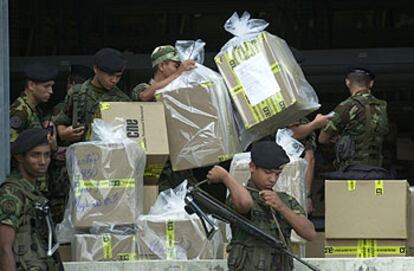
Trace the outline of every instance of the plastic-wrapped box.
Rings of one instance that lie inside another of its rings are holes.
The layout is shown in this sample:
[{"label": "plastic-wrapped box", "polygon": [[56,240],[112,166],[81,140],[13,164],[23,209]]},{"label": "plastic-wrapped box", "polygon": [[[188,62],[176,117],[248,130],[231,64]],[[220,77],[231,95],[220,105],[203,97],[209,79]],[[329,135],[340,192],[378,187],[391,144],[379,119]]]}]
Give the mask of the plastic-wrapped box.
[{"label": "plastic-wrapped box", "polygon": [[240,125],[248,130],[241,130],[242,141],[249,143],[274,132],[276,128],[283,127],[314,111],[320,107],[316,93],[306,79],[300,67],[297,63],[289,47],[283,39],[264,31],[269,23],[259,19],[250,19],[250,14],[245,12],[240,18],[235,12],[225,24],[224,28],[235,36],[224,45],[215,59],[216,64],[226,83],[240,119]]},{"label": "plastic-wrapped box", "polygon": [[75,234],[72,244],[72,253],[74,261],[109,261],[120,260],[122,261],[137,260],[137,247],[136,236],[133,234],[124,234],[105,233],[103,234]]},{"label": "plastic-wrapped box", "polygon": [[[91,228],[95,226],[110,225],[123,225],[134,224],[139,214],[143,213],[143,176],[145,165],[145,152],[137,143],[128,139],[122,134],[123,141],[116,140],[116,133],[110,132],[106,139],[99,141],[94,141],[72,144],[66,152],[68,173],[70,178],[71,186],[70,203],[68,205],[70,217],[67,219],[71,222],[71,226],[77,229]],[[105,123],[100,120],[95,120],[101,123]]]},{"label": "plastic-wrapped box", "polygon": [[[197,62],[195,69],[184,73],[164,88],[156,92],[157,101],[163,102],[165,109],[171,162],[174,171],[188,169],[205,166],[231,159],[233,154],[241,151],[238,141],[230,98],[223,80],[219,74]],[[202,59],[204,42],[199,40],[195,42],[177,41],[176,47],[182,59]]]},{"label": "plastic-wrapped box", "polygon": [[184,208],[185,205],[184,200],[186,193],[187,182],[186,181],[174,189],[171,189],[161,192],[155,203],[151,209],[148,215],[140,215],[137,221],[138,251],[139,259],[157,259],[178,260],[201,259],[215,259],[219,256],[221,256],[220,249],[223,245],[222,237],[220,232],[216,232],[212,240],[208,240],[201,221],[195,214],[191,215],[187,214]]}]

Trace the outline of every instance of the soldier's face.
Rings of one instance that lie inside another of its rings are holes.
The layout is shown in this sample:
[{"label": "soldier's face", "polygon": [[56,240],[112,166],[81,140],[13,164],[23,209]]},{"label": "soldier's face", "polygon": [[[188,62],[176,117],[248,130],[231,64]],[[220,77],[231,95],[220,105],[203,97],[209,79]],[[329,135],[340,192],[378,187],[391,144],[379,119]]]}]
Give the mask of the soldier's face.
[{"label": "soldier's face", "polygon": [[101,87],[107,90],[111,90],[112,89],[117,85],[120,80],[122,76],[123,72],[111,73],[112,74],[99,70],[101,69],[97,68],[95,70],[95,78],[97,82],[100,86]]},{"label": "soldier's face", "polygon": [[250,166],[251,179],[252,181],[259,190],[272,190],[273,187],[276,183],[279,176],[282,170],[274,169],[266,169],[258,167],[253,163],[250,163],[249,168]]},{"label": "soldier's face", "polygon": [[172,61],[166,61],[161,63],[160,64],[160,69],[165,78],[169,77],[170,76],[175,73],[178,69],[180,65],[180,62]]},{"label": "soldier's face", "polygon": [[40,145],[27,152],[23,155],[16,156],[16,158],[21,165],[23,170],[31,177],[40,177],[46,174],[49,164],[50,164],[51,150],[49,145]]},{"label": "soldier's face", "polygon": [[48,101],[53,93],[53,87],[55,83],[53,80],[52,80],[42,83],[38,83],[31,81],[29,81],[29,88],[32,92],[34,97],[38,103],[43,103],[48,102]]}]

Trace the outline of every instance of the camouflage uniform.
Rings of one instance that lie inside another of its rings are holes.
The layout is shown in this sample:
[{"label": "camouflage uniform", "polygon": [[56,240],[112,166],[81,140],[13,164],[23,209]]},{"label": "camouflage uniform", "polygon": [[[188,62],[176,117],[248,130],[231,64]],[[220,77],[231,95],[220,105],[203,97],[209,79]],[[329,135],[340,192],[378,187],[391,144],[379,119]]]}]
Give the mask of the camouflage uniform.
[{"label": "camouflage uniform", "polygon": [[34,105],[30,101],[28,97],[25,92],[22,92],[20,96],[13,102],[10,108],[10,142],[14,142],[22,131],[31,128],[44,128],[42,123],[48,119],[39,107]]},{"label": "camouflage uniform", "polygon": [[131,91],[130,95],[132,100],[135,101],[141,101],[139,97],[139,94],[144,90],[149,87],[149,86],[155,82],[154,79],[151,79],[149,83],[141,83],[135,86]]},{"label": "camouflage uniform", "polygon": [[34,185],[23,177],[18,171],[14,170],[6,181],[0,187],[0,224],[13,227],[16,233],[16,238],[13,245],[13,249],[16,262],[16,270],[34,270],[38,271],[54,270],[58,270],[58,264],[55,258],[49,257],[46,254],[47,251],[48,229],[44,219],[39,219],[34,208],[34,203],[39,200],[44,198],[38,189],[38,184]]},{"label": "camouflage uniform", "polygon": [[[227,249],[229,253],[228,260],[228,266],[230,271],[243,270],[289,271],[293,269],[293,263],[292,259],[278,250],[271,247],[256,237],[245,232],[236,225],[231,224],[232,234],[232,239]],[[279,234],[278,229],[274,220],[269,206],[266,205],[257,192],[249,191],[254,203],[254,205],[247,217],[255,226],[280,240],[284,240]],[[299,214],[305,215],[305,211],[300,205],[297,200],[285,193],[277,192],[278,196],[290,209]],[[280,226],[281,231],[287,244],[288,249],[290,249],[290,235],[292,228],[283,216],[275,211],[277,220]],[[250,180],[246,186],[254,187]],[[228,205],[231,205],[231,201],[228,199]]]},{"label": "camouflage uniform", "polygon": [[68,126],[72,125],[73,119],[74,101],[77,101],[77,109],[78,121],[80,124],[85,126],[85,132],[82,141],[88,140],[90,136],[90,128],[98,108],[100,102],[111,101],[131,101],[131,99],[116,86],[112,90],[100,89],[91,84],[91,80],[87,80],[82,84],[74,86],[72,90],[70,90],[65,98],[63,110],[55,119],[55,125],[63,125]]},{"label": "camouflage uniform", "polygon": [[388,127],[387,106],[386,102],[376,98],[368,91],[360,91],[339,104],[334,110],[335,114],[325,127],[323,131],[332,137],[339,135],[342,137],[347,135],[351,138],[355,145],[355,153],[353,158],[344,160],[336,161],[335,164],[338,168],[342,168],[350,164],[362,164],[374,166],[382,166],[382,145],[384,137],[388,132]]}]

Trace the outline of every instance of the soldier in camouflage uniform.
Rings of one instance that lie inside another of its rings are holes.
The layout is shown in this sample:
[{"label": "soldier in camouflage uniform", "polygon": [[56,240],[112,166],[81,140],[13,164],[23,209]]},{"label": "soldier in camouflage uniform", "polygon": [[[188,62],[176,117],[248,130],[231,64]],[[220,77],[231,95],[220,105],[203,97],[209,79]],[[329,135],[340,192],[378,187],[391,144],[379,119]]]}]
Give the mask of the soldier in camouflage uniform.
[{"label": "soldier in camouflage uniform", "polygon": [[[165,87],[174,80],[180,76],[183,72],[191,70],[195,68],[195,62],[192,60],[188,60],[181,62],[174,47],[170,45],[156,47],[151,55],[152,68],[154,72],[153,77],[149,82],[149,84],[145,83],[141,83],[134,87],[130,94],[133,101],[143,101],[148,102],[155,101],[155,95],[156,91]],[[177,172],[173,172],[171,162],[168,160],[159,178],[158,184],[161,191],[175,187],[185,179],[193,179],[191,170],[186,170]]]},{"label": "soldier in camouflage uniform", "polygon": [[349,70],[346,75],[345,82],[352,96],[340,103],[334,110],[335,114],[321,132],[319,136],[319,143],[326,144],[336,140],[336,153],[337,159],[334,164],[339,170],[349,165],[356,164],[361,164],[371,166],[382,166],[382,146],[384,137],[388,132],[387,103],[373,96],[371,92],[374,83],[375,75],[370,71],[362,67],[356,67]]},{"label": "soldier in camouflage uniform", "polygon": [[[54,152],[52,158],[48,173],[50,197],[50,203],[53,215],[53,219],[56,223],[60,223],[62,221],[64,212],[67,192],[67,188],[69,185],[68,177],[65,162],[65,154],[68,143],[57,138],[58,147],[56,152]],[[77,84],[81,84],[93,76],[93,70],[87,66],[79,65],[71,65],[70,69],[70,73],[67,79],[67,92]],[[51,118],[54,123],[58,115],[63,111],[64,105],[63,101],[54,106]]]},{"label": "soldier in camouflage uniform", "polygon": [[70,90],[65,98],[63,110],[56,118],[55,121],[60,139],[71,143],[88,140],[90,140],[91,126],[100,102],[111,101],[130,101],[130,98],[116,86],[120,80],[124,71],[125,71],[127,62],[124,56],[117,50],[110,48],[103,48],[95,54],[93,69],[95,74],[93,78],[80,85],[76,85]]},{"label": "soldier in camouflage uniform", "polygon": [[39,128],[24,130],[11,146],[11,152],[18,163],[17,169],[13,169],[11,174],[7,179],[0,187],[0,270],[34,270],[38,271],[45,270],[63,270],[57,252],[52,256],[47,256],[48,244],[48,229],[46,219],[46,213],[39,211],[38,206],[48,206],[42,204],[48,202],[39,190],[39,182],[38,178],[42,176],[46,173],[50,161],[51,149],[49,143],[47,130]]},{"label": "soldier in camouflage uniform", "polygon": [[[294,198],[285,193],[276,192],[272,190],[284,165],[289,162],[289,158],[280,146],[270,141],[263,141],[255,144],[251,151],[251,159],[250,168],[251,178],[245,188],[240,184],[223,168],[216,166],[208,173],[207,178],[213,183],[224,183],[230,191],[230,196],[228,200],[229,205],[252,222],[255,226],[285,243],[290,250],[290,233],[293,228],[299,235],[308,240],[312,240],[316,235],[313,224],[306,218],[304,210]],[[228,261],[229,270],[272,270],[288,271],[293,269],[293,262],[288,256],[279,250],[271,247],[262,241],[240,229],[237,225],[231,224],[232,239],[228,247],[229,254]]]}]

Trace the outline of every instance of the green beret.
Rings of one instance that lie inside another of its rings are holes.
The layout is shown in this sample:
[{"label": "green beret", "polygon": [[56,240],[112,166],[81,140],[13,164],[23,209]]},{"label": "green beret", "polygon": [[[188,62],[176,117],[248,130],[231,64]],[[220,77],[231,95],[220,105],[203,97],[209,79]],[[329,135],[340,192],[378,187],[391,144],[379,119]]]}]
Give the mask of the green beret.
[{"label": "green beret", "polygon": [[40,145],[44,145],[49,144],[47,137],[48,133],[48,129],[35,128],[31,128],[33,129],[28,129],[23,131],[18,137],[11,145],[11,153],[12,155],[23,154]]},{"label": "green beret", "polygon": [[27,65],[26,65],[24,69],[24,72],[26,79],[30,80],[35,82],[42,83],[56,79],[57,75],[58,75],[58,71],[57,67],[50,65],[42,63],[31,63]]},{"label": "green beret", "polygon": [[290,161],[288,157],[282,147],[276,143],[272,141],[262,141],[253,145],[251,152],[251,160],[257,167],[267,169],[279,169]]},{"label": "green beret", "polygon": [[102,71],[110,74],[124,71],[126,69],[127,61],[123,54],[117,50],[112,48],[103,48],[96,53],[94,59],[94,64]]}]

